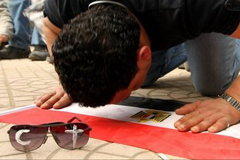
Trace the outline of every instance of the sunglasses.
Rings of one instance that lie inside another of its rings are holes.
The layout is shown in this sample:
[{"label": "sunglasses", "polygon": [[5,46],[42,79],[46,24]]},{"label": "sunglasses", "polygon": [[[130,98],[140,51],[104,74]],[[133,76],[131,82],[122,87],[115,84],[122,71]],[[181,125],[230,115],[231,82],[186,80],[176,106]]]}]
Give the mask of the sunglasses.
[{"label": "sunglasses", "polygon": [[[11,127],[8,132],[10,141],[12,146],[17,150],[27,152],[32,151],[38,149],[41,145],[45,143],[48,137],[47,134],[50,131],[55,141],[58,145],[59,147],[72,150],[74,149],[78,149],[86,145],[89,139],[89,132],[91,131],[91,127],[86,124],[76,117],[74,117],[67,122],[69,123],[57,122],[39,125],[16,125]],[[74,120],[78,120],[80,122],[73,122]]]}]

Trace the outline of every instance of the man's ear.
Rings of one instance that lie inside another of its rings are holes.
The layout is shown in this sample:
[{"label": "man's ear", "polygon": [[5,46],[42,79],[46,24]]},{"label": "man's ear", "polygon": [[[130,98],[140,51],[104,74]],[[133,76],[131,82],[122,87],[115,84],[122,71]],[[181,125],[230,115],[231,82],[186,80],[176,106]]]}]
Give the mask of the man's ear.
[{"label": "man's ear", "polygon": [[151,49],[147,46],[142,46],[140,49],[139,47],[138,54],[137,62],[144,61],[150,61],[151,63]]}]

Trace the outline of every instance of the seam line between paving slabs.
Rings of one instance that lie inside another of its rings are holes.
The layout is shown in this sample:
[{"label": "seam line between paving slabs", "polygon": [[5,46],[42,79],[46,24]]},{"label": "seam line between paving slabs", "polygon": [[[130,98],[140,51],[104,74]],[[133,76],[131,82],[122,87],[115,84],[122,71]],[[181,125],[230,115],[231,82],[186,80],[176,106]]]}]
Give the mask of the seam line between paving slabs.
[{"label": "seam line between paving slabs", "polygon": [[10,106],[8,107],[13,108],[16,106],[13,96],[12,92],[10,88],[10,84],[7,78],[6,72],[5,71],[3,67],[2,61],[0,60],[1,61],[1,65],[3,76],[4,82],[6,86],[7,90],[7,92],[9,100]]}]

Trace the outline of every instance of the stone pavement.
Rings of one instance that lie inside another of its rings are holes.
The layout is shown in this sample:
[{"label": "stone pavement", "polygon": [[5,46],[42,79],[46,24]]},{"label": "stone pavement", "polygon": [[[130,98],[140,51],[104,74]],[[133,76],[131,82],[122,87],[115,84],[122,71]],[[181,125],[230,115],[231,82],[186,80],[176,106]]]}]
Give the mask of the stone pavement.
[{"label": "stone pavement", "polygon": [[[57,76],[52,65],[45,61],[31,61],[28,59],[20,59],[15,60],[0,60],[0,111],[3,111],[32,104],[36,98],[54,88],[59,84]],[[29,160],[36,159],[107,159],[150,159],[161,159],[157,154],[146,150],[114,143],[110,143],[103,141],[91,138],[86,146],[78,150],[65,150],[58,147],[51,136],[49,137],[46,143],[42,145],[39,149],[29,153],[23,153],[15,150],[11,145],[8,139],[7,130],[11,127],[8,124],[0,123],[0,159],[25,159]],[[150,88],[140,89],[132,93],[132,95],[136,96],[165,99],[171,99],[190,102],[200,99],[205,99],[208,97],[203,97],[195,91],[191,83],[190,77],[190,73],[184,70],[176,69],[174,71],[157,81],[155,85]],[[168,155],[169,159],[176,159],[176,157]]]}]

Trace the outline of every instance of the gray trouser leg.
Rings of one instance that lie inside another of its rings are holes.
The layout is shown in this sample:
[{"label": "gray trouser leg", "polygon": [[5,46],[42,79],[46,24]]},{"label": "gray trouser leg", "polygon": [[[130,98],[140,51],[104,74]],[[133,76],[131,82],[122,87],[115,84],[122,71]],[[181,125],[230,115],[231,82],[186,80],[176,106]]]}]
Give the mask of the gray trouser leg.
[{"label": "gray trouser leg", "polygon": [[191,73],[192,82],[195,88],[199,92],[204,95],[213,96],[223,93],[230,85],[237,76],[239,72],[240,66],[240,41],[230,37],[215,33],[209,34],[203,34],[199,37],[193,40],[189,41],[185,43],[185,47]]}]

